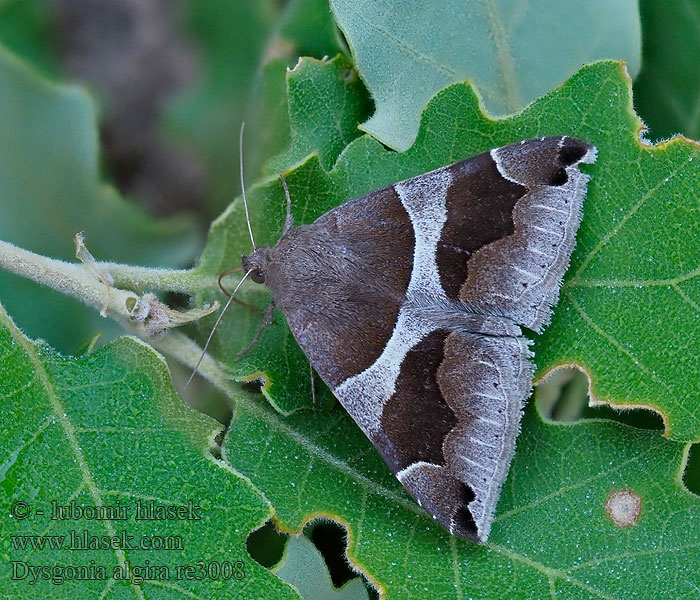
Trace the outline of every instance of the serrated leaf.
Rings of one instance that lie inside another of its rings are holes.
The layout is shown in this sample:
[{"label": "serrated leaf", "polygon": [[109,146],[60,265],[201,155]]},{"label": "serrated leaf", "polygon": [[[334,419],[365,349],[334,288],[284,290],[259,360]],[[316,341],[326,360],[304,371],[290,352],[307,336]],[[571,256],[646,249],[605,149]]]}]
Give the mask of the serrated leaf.
[{"label": "serrated leaf", "polygon": [[[182,266],[190,261],[197,248],[198,236],[192,221],[184,217],[156,221],[135,206],[126,204],[116,191],[101,181],[98,162],[98,142],[95,105],[85,92],[78,88],[51,84],[37,75],[7,52],[0,49],[0,233],[0,239],[50,257],[75,259],[73,235],[83,230],[92,253],[100,259],[158,266]],[[29,334],[46,339],[61,350],[74,350],[92,336],[96,330],[105,330],[113,335],[115,330],[91,308],[84,307],[72,299],[63,298],[30,282],[2,272],[0,276],[0,298],[13,313],[21,327]]]},{"label": "serrated leaf", "polygon": [[349,143],[360,135],[357,125],[370,114],[371,104],[355,69],[341,54],[327,62],[304,58],[287,76],[287,89],[291,126],[290,149],[267,162],[265,170],[270,173],[283,172],[313,153],[317,153],[321,166],[329,171],[342,151]]},{"label": "serrated leaf", "polygon": [[700,137],[700,63],[697,59],[700,54],[700,3],[696,0],[681,2],[666,2],[662,0],[641,0],[640,4],[644,41],[642,70],[635,83],[635,106],[650,129],[650,138],[659,139],[680,133],[696,139]]},{"label": "serrated leaf", "polygon": [[[240,396],[225,444],[225,458],[237,469],[246,474],[269,498],[276,510],[275,520],[285,529],[296,532],[315,515],[333,516],[348,527],[349,558],[383,589],[387,600],[402,598],[420,599],[565,598],[576,599],[681,597],[694,594],[700,579],[695,563],[699,558],[700,499],[686,490],[679,479],[688,446],[662,439],[658,432],[644,431],[602,420],[567,425],[543,423],[532,404],[527,410],[510,473],[502,492],[489,542],[484,547],[450,536],[412,501],[341,407],[327,413],[320,411],[283,417],[251,395]],[[610,508],[609,500],[628,493],[642,501],[639,515]],[[608,511],[622,524],[626,518],[635,523],[624,527],[613,522]]]},{"label": "serrated leaf", "polygon": [[[245,549],[245,536],[267,518],[271,509],[263,497],[248,482],[211,456],[212,441],[222,426],[184,405],[173,389],[165,362],[151,349],[135,339],[121,338],[93,354],[77,359],[63,358],[43,343],[35,344],[23,336],[0,306],[0,421],[3,433],[0,456],[0,587],[5,597],[16,599],[143,598],[299,598],[292,590],[251,559]],[[22,564],[51,568],[92,564],[105,569],[105,579],[77,580],[64,569],[65,582],[58,584],[61,572],[49,570],[32,584]],[[140,584],[111,580],[114,570],[128,561],[133,566],[166,566],[169,576]],[[200,506],[180,519],[151,520],[136,517],[136,503],[146,506]],[[79,549],[74,544],[84,536],[123,536],[139,548]],[[76,510],[98,507],[129,507],[126,520],[75,518]],[[209,577],[186,580],[184,568],[204,560]],[[240,578],[207,569],[213,564],[230,563]],[[143,549],[142,536],[150,543],[172,544],[176,551]],[[67,507],[66,518],[53,519],[52,502]],[[31,512],[25,519],[10,516],[24,502]],[[39,541],[26,536],[52,536],[43,549],[31,548]],[[177,579],[178,566],[182,566],[183,578]]]},{"label": "serrated leaf", "polygon": [[331,0],[331,5],[340,27],[346,35],[361,74],[376,103],[377,111],[361,128],[393,149],[405,151],[415,142],[422,111],[432,95],[450,84],[470,79],[480,93],[487,111],[497,115],[515,112],[536,98],[560,85],[584,63],[605,58],[625,59],[633,76],[639,69],[640,39],[638,7],[635,0],[597,0],[585,3],[556,0],[532,2],[457,0],[432,4],[429,9],[416,1]]},{"label": "serrated leaf", "polygon": [[276,575],[288,583],[297,590],[302,598],[306,600],[367,600],[368,596],[366,588],[360,578],[354,578],[338,589],[333,586],[327,567],[319,551],[309,539],[302,535],[290,537],[287,543],[282,561],[273,570]]},{"label": "serrated leaf", "polygon": [[[333,170],[325,173],[314,156],[286,174],[297,224],[310,222],[337,204],[383,186],[516,140],[545,135],[569,134],[593,142],[599,149],[597,164],[585,169],[592,176],[577,245],[551,325],[536,341],[535,354],[539,375],[562,363],[580,364],[590,373],[594,396],[616,404],[652,406],[664,415],[668,436],[681,440],[700,439],[700,421],[696,410],[700,400],[700,361],[698,323],[700,313],[700,221],[697,217],[697,190],[700,185],[700,150],[680,137],[656,148],[639,143],[639,121],[631,111],[630,81],[620,64],[602,61],[582,69],[560,89],[540,99],[516,116],[493,121],[481,113],[476,95],[468,85],[457,84],[438,94],[426,109],[416,143],[407,153],[392,153],[366,135],[346,147]],[[256,346],[240,361],[236,353],[254,338],[260,315],[243,307],[233,307],[215,338],[214,352],[241,380],[261,376],[266,382],[265,393],[284,413],[297,408],[311,398],[307,364],[279,313]],[[200,269],[213,274],[238,264],[238,257],[251,251],[241,205],[235,205],[214,224]],[[284,217],[284,195],[276,178],[250,189],[251,217],[258,244],[274,244],[281,234]],[[252,283],[244,289],[244,297],[262,309],[270,300],[264,289]]]},{"label": "serrated leaf", "polygon": [[252,135],[248,136],[244,156],[247,172],[256,174],[260,171],[270,173],[268,159],[279,154],[290,143],[289,109],[286,88],[286,73],[304,56],[323,59],[345,53],[346,49],[330,12],[327,0],[288,0],[280,19],[279,31],[269,46],[269,56],[263,58],[262,73],[256,96],[249,103],[257,107],[250,113]]}]

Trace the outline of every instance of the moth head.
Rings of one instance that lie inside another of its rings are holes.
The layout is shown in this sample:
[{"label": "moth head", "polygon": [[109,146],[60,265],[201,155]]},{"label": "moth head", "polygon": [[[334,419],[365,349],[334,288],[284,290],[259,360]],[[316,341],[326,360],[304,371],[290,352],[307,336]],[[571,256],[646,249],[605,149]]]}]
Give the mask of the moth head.
[{"label": "moth head", "polygon": [[257,283],[265,283],[268,267],[270,260],[268,247],[261,246],[256,248],[252,253],[241,258],[241,266],[243,271],[251,271],[250,278]]}]

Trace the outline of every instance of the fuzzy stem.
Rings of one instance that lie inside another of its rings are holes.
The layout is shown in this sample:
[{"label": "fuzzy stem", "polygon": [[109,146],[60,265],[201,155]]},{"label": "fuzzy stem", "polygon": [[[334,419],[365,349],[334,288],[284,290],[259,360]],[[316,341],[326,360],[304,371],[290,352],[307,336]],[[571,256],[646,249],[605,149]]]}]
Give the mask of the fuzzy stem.
[{"label": "fuzzy stem", "polygon": [[138,296],[131,292],[106,286],[83,266],[56,259],[47,258],[0,240],[0,267],[75,298],[88,305],[101,309],[106,306],[109,313],[116,318],[129,318],[131,313],[128,307],[138,300]]},{"label": "fuzzy stem", "polygon": [[[45,257],[0,240],[0,267],[75,298],[108,314],[164,353],[191,367],[196,365],[201,353],[201,348],[187,336],[173,332],[161,339],[149,333],[146,323],[134,322],[138,307],[149,294],[140,298],[132,292],[108,285],[84,265]],[[167,284],[166,277],[170,275],[181,276],[180,283],[188,280],[202,285],[205,278],[192,275],[190,272],[132,267],[110,263],[92,263],[99,272],[109,273],[115,284],[137,281],[141,284],[152,284],[161,289],[178,289]],[[200,374],[220,389],[230,394],[231,390],[229,379],[218,362],[205,354],[198,370]],[[192,291],[183,287],[183,291]],[[204,314],[209,311],[197,311]],[[200,317],[194,316],[190,321]]]},{"label": "fuzzy stem", "polygon": [[217,288],[217,277],[205,276],[200,274],[195,270],[186,270],[142,267],[110,262],[96,262],[98,267],[112,276],[115,287],[128,287],[134,289],[144,289],[187,293],[189,294],[200,291]]}]

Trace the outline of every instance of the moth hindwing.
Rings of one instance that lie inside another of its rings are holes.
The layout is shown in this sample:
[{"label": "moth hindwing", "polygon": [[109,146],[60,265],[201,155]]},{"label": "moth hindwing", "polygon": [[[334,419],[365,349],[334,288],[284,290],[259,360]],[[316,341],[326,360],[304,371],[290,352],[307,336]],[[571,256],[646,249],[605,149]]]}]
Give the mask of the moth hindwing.
[{"label": "moth hindwing", "polygon": [[528,340],[522,336],[521,326],[539,333],[550,318],[574,245],[589,177],[579,171],[579,164],[595,162],[596,148],[573,137],[536,138],[500,148],[369,193],[327,212],[310,225],[288,229],[274,247],[261,247],[243,259],[243,268],[254,271],[256,281],[264,281],[310,363],[375,446],[395,475],[425,510],[454,535],[482,542],[487,540],[499,494],[513,456],[523,405],[531,390],[533,370]]}]

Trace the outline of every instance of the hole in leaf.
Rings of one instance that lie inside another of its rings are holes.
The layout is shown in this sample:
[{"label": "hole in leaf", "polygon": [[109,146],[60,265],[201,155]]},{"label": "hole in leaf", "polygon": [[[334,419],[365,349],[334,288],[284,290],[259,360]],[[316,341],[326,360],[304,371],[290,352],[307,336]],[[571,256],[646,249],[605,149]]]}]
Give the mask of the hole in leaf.
[{"label": "hole in leaf", "polygon": [[326,562],[334,587],[339,588],[356,575],[349,565],[345,557],[346,541],[346,529],[336,523],[331,521],[318,521],[308,525],[303,532],[316,546]]},{"label": "hole in leaf", "polygon": [[554,421],[569,422],[581,419],[588,419],[601,418],[616,421],[639,429],[660,430],[664,429],[663,419],[659,413],[642,407],[616,408],[604,404],[589,407],[588,379],[585,373],[576,367],[558,368],[545,382],[537,386],[536,395],[539,410],[546,417]]},{"label": "hole in leaf", "polygon": [[[346,558],[347,536],[346,529],[334,521],[326,519],[319,519],[308,523],[301,534],[310,541],[319,553],[327,572],[319,575],[319,579],[330,577],[333,588],[340,589],[360,576],[367,593],[367,597],[372,600],[379,600],[378,592],[361,572],[353,570]],[[251,557],[266,568],[274,568],[276,573],[289,557],[285,557],[285,552],[290,552],[284,548],[289,542],[290,536],[279,532],[271,519],[262,527],[249,535],[247,541],[247,549]],[[283,579],[288,580],[285,576],[278,573]]]},{"label": "hole in leaf", "polygon": [[351,567],[346,557],[347,539],[347,530],[335,521],[323,519],[309,523],[304,529],[304,533],[315,545],[323,557],[329,571],[334,587],[339,588],[355,577],[361,576],[370,599],[379,599],[378,592],[365,576]]},{"label": "hole in leaf", "polygon": [[540,412],[546,417],[552,420],[565,422],[574,421],[580,418],[588,402],[588,382],[586,376],[576,368],[557,369],[543,384],[539,384],[536,390],[536,395]]},{"label": "hole in leaf", "polygon": [[349,67],[344,69],[342,73],[342,77],[345,83],[353,83],[357,78],[357,72],[353,67]]},{"label": "hole in leaf", "polygon": [[246,548],[250,556],[257,562],[266,568],[270,568],[276,565],[282,558],[285,546],[288,536],[279,532],[271,519],[261,527],[250,534],[246,541]]},{"label": "hole in leaf", "polygon": [[582,417],[591,419],[598,418],[603,418],[619,422],[640,429],[655,430],[664,431],[664,426],[663,420],[660,414],[652,410],[641,407],[634,407],[618,409],[605,405],[591,407],[586,407]]},{"label": "hole in leaf", "polygon": [[700,444],[691,444],[685,469],[683,475],[683,482],[687,489],[695,494],[700,495]]},{"label": "hole in leaf", "polygon": [[242,383],[242,386],[244,390],[250,393],[261,393],[261,390],[264,384],[263,380],[261,378],[258,378]]}]

